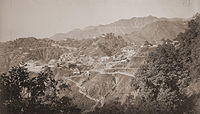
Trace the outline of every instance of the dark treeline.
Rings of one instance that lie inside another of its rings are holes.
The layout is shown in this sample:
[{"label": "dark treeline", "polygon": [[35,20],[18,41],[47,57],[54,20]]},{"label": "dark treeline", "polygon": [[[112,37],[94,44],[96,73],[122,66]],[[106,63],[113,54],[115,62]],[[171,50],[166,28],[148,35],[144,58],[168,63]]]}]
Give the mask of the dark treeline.
[{"label": "dark treeline", "polygon": [[[0,113],[3,114],[48,114],[55,113],[76,114],[80,113],[81,110],[76,107],[76,106],[72,104],[72,100],[70,98],[63,96],[65,97],[59,97],[58,92],[59,94],[59,90],[61,90],[64,85],[59,82],[54,80],[52,73],[49,69],[47,69],[39,73],[38,76],[34,77],[33,78],[29,77],[29,73],[26,68],[23,67],[25,66],[16,66],[18,67],[13,67],[8,73],[4,74],[1,75],[0,80]],[[61,86],[57,87],[58,83]]]}]

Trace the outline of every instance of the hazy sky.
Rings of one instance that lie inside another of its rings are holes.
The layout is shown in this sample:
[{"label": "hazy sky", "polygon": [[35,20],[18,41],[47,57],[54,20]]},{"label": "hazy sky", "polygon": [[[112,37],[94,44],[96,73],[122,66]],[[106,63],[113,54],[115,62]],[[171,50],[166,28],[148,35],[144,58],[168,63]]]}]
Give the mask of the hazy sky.
[{"label": "hazy sky", "polygon": [[83,28],[90,25],[94,25],[105,24],[113,22],[117,20],[122,19],[131,18],[137,16],[146,16],[151,15],[159,17],[179,17],[186,18],[190,17],[200,10],[200,0],[0,0],[0,41],[12,40],[21,37],[28,37],[32,36],[37,37],[49,37],[57,33],[65,33],[73,29],[78,28]]}]

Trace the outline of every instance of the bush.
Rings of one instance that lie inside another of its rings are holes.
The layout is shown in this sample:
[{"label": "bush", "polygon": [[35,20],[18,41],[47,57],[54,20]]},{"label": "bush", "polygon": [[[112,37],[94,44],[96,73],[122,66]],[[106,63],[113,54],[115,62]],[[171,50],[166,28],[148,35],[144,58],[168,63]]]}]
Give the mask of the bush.
[{"label": "bush", "polygon": [[0,108],[1,114],[11,114],[16,113],[14,114],[23,113],[35,113],[33,114],[42,113],[42,114],[49,113],[70,113],[68,114],[75,113],[80,113],[81,110],[79,109],[72,103],[70,98],[66,97],[59,98],[57,94],[58,89],[57,91],[56,85],[59,83],[53,79],[53,75],[49,68],[48,69],[38,74],[38,76],[33,78],[29,78],[29,73],[26,68],[23,67],[25,66],[16,66],[11,69],[7,74],[2,74],[0,78],[0,96],[1,100]]}]

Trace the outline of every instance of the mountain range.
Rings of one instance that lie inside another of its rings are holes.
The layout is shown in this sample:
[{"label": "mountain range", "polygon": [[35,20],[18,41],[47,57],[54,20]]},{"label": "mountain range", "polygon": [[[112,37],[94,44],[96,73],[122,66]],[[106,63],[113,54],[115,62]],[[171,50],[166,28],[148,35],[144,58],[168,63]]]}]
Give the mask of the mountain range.
[{"label": "mountain range", "polygon": [[109,24],[103,25],[93,26],[89,26],[85,28],[81,29],[76,29],[71,31],[67,33],[58,33],[49,38],[55,40],[62,40],[68,38],[79,39],[77,40],[83,39],[94,38],[102,35],[108,33],[114,33],[115,35],[119,35],[132,42],[137,42],[144,41],[146,40],[155,42],[155,41],[163,39],[173,39],[179,33],[184,31],[187,26],[186,24],[187,20],[186,19],[178,18],[159,18],[152,16],[149,16],[145,17],[134,17],[130,19],[122,19],[118,21]]}]

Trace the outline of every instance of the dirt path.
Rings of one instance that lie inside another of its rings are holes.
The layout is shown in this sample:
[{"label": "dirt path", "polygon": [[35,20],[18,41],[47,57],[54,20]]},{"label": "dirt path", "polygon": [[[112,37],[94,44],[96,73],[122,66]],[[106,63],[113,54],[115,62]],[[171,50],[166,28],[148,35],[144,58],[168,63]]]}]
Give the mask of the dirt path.
[{"label": "dirt path", "polygon": [[[100,103],[100,104],[102,107],[104,103],[103,101],[117,86],[117,85],[119,82],[114,85],[111,90],[107,92],[104,96],[101,97],[103,98],[98,99],[90,96],[87,92],[88,91],[84,92],[84,90],[86,90],[85,88],[81,86],[82,84],[83,83],[79,83],[71,79],[71,78],[78,77],[85,77],[83,76],[76,76],[78,75],[74,76],[66,77],[64,79],[69,81],[75,84],[79,89],[78,91],[80,91],[78,92],[85,96],[89,99],[95,101],[95,103],[90,109],[83,112],[84,113],[90,112],[94,110],[96,106]],[[114,72],[106,72],[102,70],[93,70],[95,69],[91,70],[92,71],[97,72],[101,74],[111,74],[111,75],[120,74],[124,76],[135,77],[134,75],[129,73],[123,72],[118,72],[120,71]],[[103,76],[105,75],[101,75]]]},{"label": "dirt path", "polygon": [[64,78],[67,80],[74,83],[79,89],[79,93],[80,93],[85,96],[89,99],[95,101],[96,102],[90,109],[83,112],[84,113],[86,113],[94,110],[97,105],[99,104],[100,100],[92,97],[86,93],[81,90],[82,89],[86,89],[84,88],[79,84],[81,83],[78,83],[70,79],[70,77],[66,77],[68,78]]},{"label": "dirt path", "polygon": [[124,72],[107,72],[100,70],[93,70],[91,71],[97,72],[101,74],[113,74],[111,75],[115,74],[119,74],[124,75],[131,77],[135,77],[134,78],[136,77],[132,74]]},{"label": "dirt path", "polygon": [[96,101],[94,102],[99,102],[99,99],[94,98],[90,96],[86,93],[80,90],[82,89],[86,89],[82,87],[81,84],[74,81],[68,78],[64,78],[67,80],[74,83],[79,89],[79,93],[83,94],[85,96],[91,100]]}]

